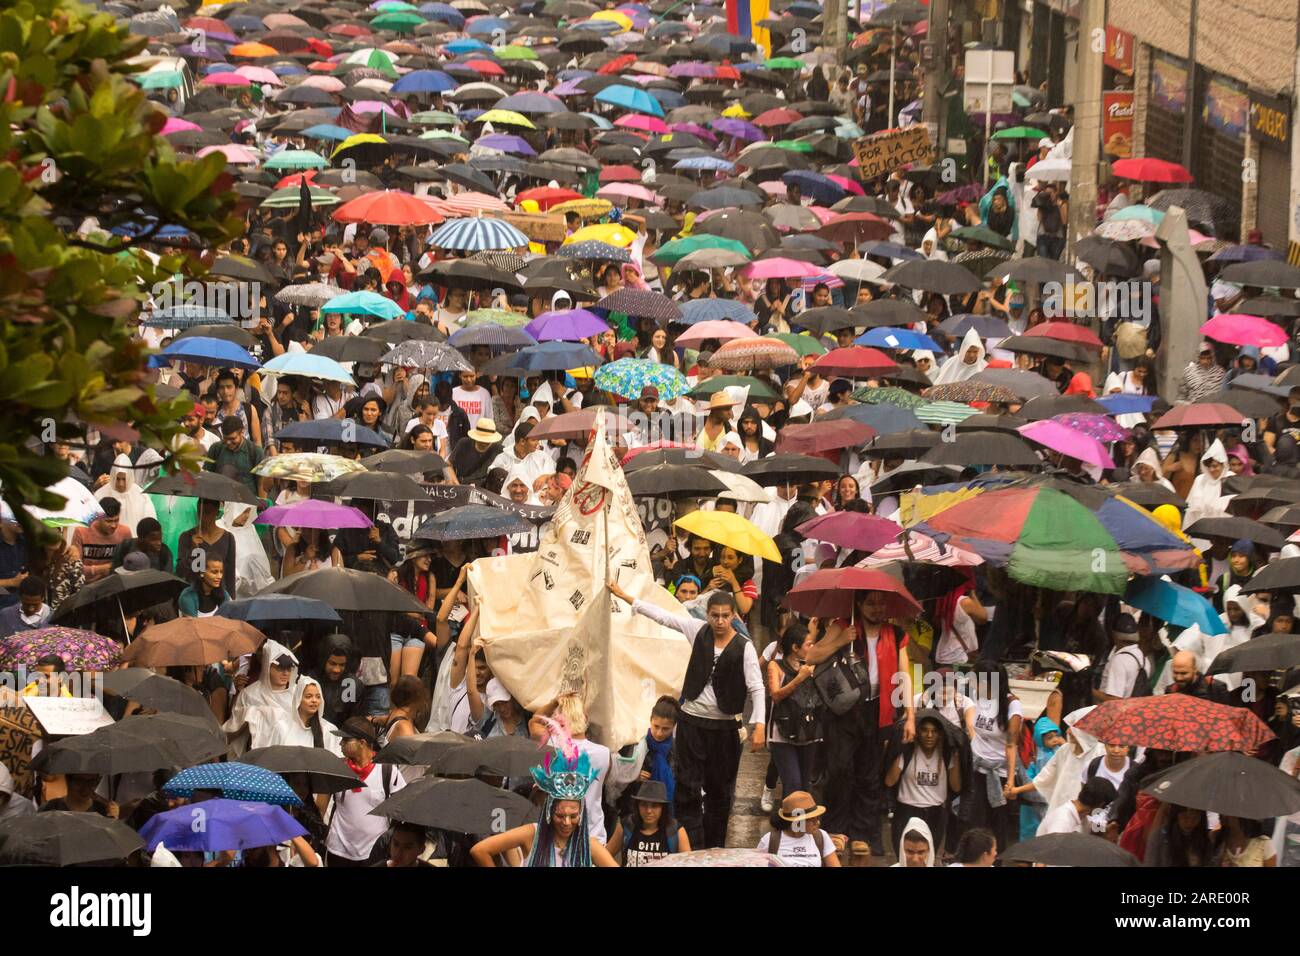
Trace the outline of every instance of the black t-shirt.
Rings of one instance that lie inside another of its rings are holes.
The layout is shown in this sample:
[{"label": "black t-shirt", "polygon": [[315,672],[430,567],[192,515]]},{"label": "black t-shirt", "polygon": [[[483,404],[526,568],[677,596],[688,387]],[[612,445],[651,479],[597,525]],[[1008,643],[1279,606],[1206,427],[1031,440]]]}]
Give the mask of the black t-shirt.
[{"label": "black t-shirt", "polygon": [[[440,554],[434,556],[430,563],[430,571],[434,578],[437,589],[442,590],[450,588],[455,584],[460,571],[461,565],[454,565],[444,556]],[[468,559],[464,563],[468,563]]]},{"label": "black t-shirt", "polygon": [[666,830],[662,826],[652,834],[644,834],[638,829],[634,831],[630,842],[626,847],[623,866],[628,867],[644,866],[655,860],[670,855]]}]

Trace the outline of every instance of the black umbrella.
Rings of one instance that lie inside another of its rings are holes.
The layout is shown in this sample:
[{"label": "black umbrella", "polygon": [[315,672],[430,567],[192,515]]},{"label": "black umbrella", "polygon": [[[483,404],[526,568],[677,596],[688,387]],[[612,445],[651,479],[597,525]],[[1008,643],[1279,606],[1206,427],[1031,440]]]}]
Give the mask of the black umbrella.
[{"label": "black umbrella", "polygon": [[1015,335],[1002,340],[997,347],[1009,351],[1058,358],[1063,360],[1090,363],[1097,357],[1085,347],[1073,342],[1069,342],[1043,335]]},{"label": "black umbrella", "polygon": [[314,598],[325,601],[338,611],[353,611],[413,613],[423,615],[429,610],[408,592],[376,574],[344,568],[322,568],[297,573],[276,581],[263,590],[262,594],[290,594]]},{"label": "black umbrella", "polygon": [[324,495],[347,498],[389,501],[419,501],[429,498],[424,489],[406,474],[387,471],[365,471],[346,475],[321,485]]},{"label": "black umbrella", "polygon": [[928,464],[964,467],[977,465],[1032,468],[1042,466],[1042,461],[1029,444],[1019,437],[997,432],[967,432],[956,434],[953,441],[943,441],[922,456],[919,461]]},{"label": "black umbrella", "polygon": [[780,236],[767,219],[760,212],[739,210],[725,210],[697,223],[694,230],[695,234],[713,235],[731,239],[741,242],[755,255],[779,246],[781,241]]},{"label": "black umbrella", "polygon": [[536,812],[529,800],[513,792],[495,787],[476,779],[448,780],[432,777],[423,778],[404,788],[371,811],[371,815],[385,817],[403,822],[468,834],[483,834],[501,832],[521,825],[528,821]]},{"label": "black umbrella", "polygon": [[1094,400],[1080,395],[1058,395],[1031,399],[1021,407],[1019,414],[1029,421],[1037,421],[1068,413],[1107,414],[1106,409]]},{"label": "black umbrella", "polygon": [[1231,516],[1203,517],[1184,530],[1191,536],[1224,538],[1232,540],[1244,539],[1274,549],[1280,549],[1285,546],[1286,540],[1277,530],[1250,518]]},{"label": "black umbrella", "polygon": [[1018,843],[1001,854],[1001,860],[1005,863],[1039,863],[1051,866],[1087,867],[1136,867],[1141,865],[1135,856],[1100,836],[1080,833],[1062,833],[1037,837]]},{"label": "black umbrella", "polygon": [[899,264],[886,271],[880,279],[912,289],[916,289],[943,294],[967,294],[979,291],[982,282],[969,270],[955,263],[938,260],[914,259]]},{"label": "black umbrella", "polygon": [[501,736],[478,741],[471,741],[447,751],[431,769],[440,776],[466,775],[471,777],[481,772],[506,776],[524,777],[528,775],[531,768],[542,763],[542,754],[536,743],[529,738],[514,736]]},{"label": "black umbrella", "polygon": [[496,187],[489,179],[476,169],[464,163],[454,163],[443,166],[438,170],[439,178],[465,186],[473,190],[491,195],[496,195]]},{"label": "black umbrella", "polygon": [[915,429],[896,433],[880,435],[873,440],[861,453],[864,457],[888,459],[913,459],[918,458],[939,444],[942,436],[937,432],[926,429]]},{"label": "black umbrella", "polygon": [[1223,281],[1247,286],[1289,289],[1300,289],[1300,269],[1285,262],[1271,259],[1233,263],[1227,266],[1220,272],[1220,277]]},{"label": "black umbrella", "polygon": [[706,469],[689,465],[662,464],[633,471],[627,475],[628,486],[633,496],[646,497],[712,497],[726,489],[726,485]]},{"label": "black umbrella", "polygon": [[1020,427],[1029,424],[1027,420],[1016,415],[1004,414],[991,414],[984,413],[971,416],[956,424],[957,431],[971,431],[1000,432],[1018,436]]},{"label": "black umbrella", "polygon": [[0,866],[52,866],[59,867],[122,861],[145,847],[143,840],[125,823],[96,814],[66,811],[49,811],[14,817],[0,823]]},{"label": "black umbrella", "polygon": [[340,624],[343,620],[326,602],[292,595],[262,594],[253,597],[227,601],[217,611],[217,616],[253,623],[288,621],[301,622],[317,622]]},{"label": "black umbrella", "polygon": [[1225,404],[1239,412],[1243,418],[1259,419],[1271,417],[1279,411],[1279,403],[1277,399],[1267,394],[1251,391],[1238,387],[1231,387],[1225,390],[1215,393],[1201,400],[1207,403]]},{"label": "black umbrella", "polygon": [[1161,190],[1145,203],[1151,208],[1166,212],[1173,206],[1179,206],[1185,211],[1188,221],[1188,225],[1204,233],[1220,238],[1228,237],[1238,232],[1240,223],[1240,206],[1217,194],[1201,189],[1179,188]]},{"label": "black umbrella", "polygon": [[1274,295],[1264,295],[1251,298],[1233,307],[1231,312],[1259,316],[1288,316],[1293,317],[1300,316],[1300,300],[1290,296]]},{"label": "black umbrella", "polygon": [[307,774],[309,791],[314,794],[331,794],[352,789],[360,785],[360,780],[346,762],[323,748],[302,746],[277,745],[250,750],[240,758],[240,762],[259,767],[282,775]]},{"label": "black umbrella", "polygon": [[373,337],[346,335],[335,335],[318,342],[309,350],[309,354],[323,356],[338,362],[354,362],[373,363],[389,349],[387,344]]},{"label": "black umbrella", "polygon": [[834,479],[839,476],[839,468],[824,458],[799,454],[780,454],[760,459],[743,466],[741,472],[761,486],[767,487],[788,484],[801,484]]},{"label": "black umbrella", "polygon": [[362,334],[362,338],[372,338],[391,345],[412,339],[420,339],[434,341],[442,341],[447,337],[439,330],[433,326],[403,319],[395,319],[370,326]]},{"label": "black umbrella", "polygon": [[257,261],[246,257],[235,255],[226,255],[216,260],[210,271],[211,275],[228,277],[249,282],[257,282],[273,288],[279,284],[263,264]]},{"label": "black umbrella", "polygon": [[242,327],[235,325],[196,325],[181,331],[175,336],[175,340],[196,336],[216,338],[233,343],[247,349],[253,348],[256,344],[256,340],[252,334]]},{"label": "black umbrella", "polygon": [[1254,593],[1266,591],[1293,593],[1300,592],[1300,556],[1280,559],[1270,563],[1255,573],[1247,584],[1242,587],[1244,593]]},{"label": "black umbrella", "polygon": [[121,571],[108,574],[102,579],[77,591],[62,602],[51,617],[51,624],[68,624],[94,620],[96,613],[101,607],[117,611],[119,615],[134,614],[145,608],[174,601],[188,585],[184,580],[165,572],[149,569],[138,571]]},{"label": "black umbrella", "polygon": [[1300,635],[1276,633],[1254,638],[1222,652],[1214,658],[1207,670],[1208,674],[1270,671],[1288,669],[1300,664]]},{"label": "black umbrella", "polygon": [[1220,752],[1197,757],[1175,766],[1152,779],[1142,789],[1159,801],[1240,818],[1258,820],[1290,815],[1300,809],[1300,781],[1262,760],[1237,752]]},{"label": "black umbrella", "polygon": [[307,446],[341,444],[352,444],[387,449],[389,442],[384,436],[352,419],[338,419],[330,418],[294,422],[277,430],[275,438],[288,440]]},{"label": "black umbrella", "polygon": [[199,717],[165,713],[153,715],[133,715],[80,736],[66,737],[52,743],[32,760],[32,768],[48,774],[86,773],[91,774],[111,774],[185,768],[225,754],[228,745],[225,735],[212,717]]},{"label": "black umbrella", "polygon": [[1075,253],[1078,259],[1091,266],[1104,276],[1117,277],[1130,277],[1138,275],[1142,269],[1136,252],[1130,243],[1107,239],[1099,236],[1091,235],[1083,238],[1076,244]]},{"label": "black umbrella", "polygon": [[1024,400],[1042,397],[1052,397],[1058,394],[1056,387],[1051,381],[1036,373],[1023,370],[1003,368],[987,368],[968,379],[969,381],[982,384],[1003,386]]},{"label": "black umbrella", "polygon": [[833,333],[839,330],[858,326],[862,321],[861,315],[844,308],[832,306],[807,309],[794,317],[794,324],[820,335]]},{"label": "black umbrella", "polygon": [[145,707],[160,711],[215,720],[215,715],[201,694],[177,680],[157,674],[146,668],[129,667],[125,669],[109,671],[103,675],[103,684],[106,692],[132,700]]},{"label": "black umbrella", "polygon": [[958,481],[961,471],[959,467],[947,465],[931,465],[917,460],[904,463],[871,484],[872,495],[880,495],[912,490],[918,485],[946,484]]},{"label": "black umbrella", "polygon": [[721,470],[739,474],[743,469],[737,460],[716,452],[710,452],[697,449],[667,448],[640,452],[630,459],[624,466],[624,472],[629,475],[637,471],[667,465],[680,465],[700,467],[711,470]]},{"label": "black umbrella", "polygon": [[464,288],[488,290],[498,287],[517,289],[522,287],[520,281],[514,273],[494,266],[481,260],[471,259],[456,259],[437,262],[421,273],[421,275],[446,280],[448,284]]},{"label": "black umbrella", "polygon": [[893,298],[874,299],[860,305],[856,305],[850,310],[852,314],[858,317],[857,326],[871,328],[884,327],[897,328],[909,326],[927,319],[926,314],[909,301]]},{"label": "black umbrella", "polygon": [[449,731],[436,733],[425,733],[409,735],[390,741],[376,754],[375,762],[420,766],[433,766],[451,750],[465,745],[471,741],[465,735]]},{"label": "black umbrella", "polygon": [[1284,504],[1272,508],[1261,515],[1258,519],[1261,523],[1277,526],[1294,530],[1300,529],[1300,507]]},{"label": "black umbrella", "polygon": [[211,471],[194,473],[179,471],[174,474],[159,478],[144,489],[146,493],[153,494],[195,498],[220,502],[234,502],[260,508],[262,501],[242,482]]},{"label": "black umbrella", "polygon": [[1028,283],[1039,284],[1050,282],[1066,283],[1073,277],[1078,278],[1064,262],[1035,256],[1002,262],[990,269],[987,274],[989,278],[996,276]]},{"label": "black umbrella", "polygon": [[432,516],[413,532],[412,538],[441,541],[450,540],[469,540],[499,537],[532,530],[533,525],[518,514],[488,505],[471,505],[456,507]]},{"label": "black umbrella", "polygon": [[409,475],[430,472],[442,472],[446,465],[445,459],[433,452],[403,449],[390,449],[361,459],[361,464],[371,471],[390,472]]},{"label": "black umbrella", "polygon": [[1168,503],[1181,510],[1187,507],[1187,503],[1174,492],[1158,482],[1147,483],[1138,481],[1132,481],[1115,486],[1116,493],[1135,503],[1150,510]]}]

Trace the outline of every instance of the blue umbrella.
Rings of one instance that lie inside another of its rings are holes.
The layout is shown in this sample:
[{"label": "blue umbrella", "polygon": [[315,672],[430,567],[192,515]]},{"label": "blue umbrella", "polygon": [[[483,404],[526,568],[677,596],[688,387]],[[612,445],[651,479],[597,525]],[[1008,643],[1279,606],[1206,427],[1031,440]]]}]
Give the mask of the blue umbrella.
[{"label": "blue umbrella", "polygon": [[662,118],[666,115],[660,102],[644,90],[620,84],[616,84],[607,87],[595,95],[595,101],[615,106],[621,108]]},{"label": "blue umbrella", "polygon": [[373,430],[351,419],[335,419],[331,418],[295,422],[276,430],[276,437],[292,440],[297,444],[339,444],[346,443],[385,448],[389,447],[389,441]]},{"label": "blue umbrella", "polygon": [[875,404],[854,404],[833,411],[818,420],[847,419],[871,426],[880,434],[891,434],[926,427],[912,410],[886,403]]},{"label": "blue umbrella", "polygon": [[418,9],[420,13],[446,23],[458,30],[464,26],[466,19],[464,15],[449,4],[441,2],[427,2],[419,5]]},{"label": "blue umbrella", "polygon": [[742,303],[734,300],[718,298],[702,298],[682,303],[680,307],[682,313],[681,324],[691,325],[708,320],[731,320],[746,324],[755,321],[756,317],[752,309]]},{"label": "blue umbrella", "polygon": [[353,378],[339,363],[322,355],[287,352],[270,360],[261,367],[263,371],[280,375],[293,375],[339,382],[348,385],[355,385]]},{"label": "blue umbrella", "polygon": [[294,621],[320,621],[335,624],[342,623],[339,614],[325,602],[316,599],[286,594],[264,594],[258,596],[225,602],[217,611],[217,616],[249,622]]},{"label": "blue umbrella", "polygon": [[332,313],[345,314],[363,314],[385,319],[405,318],[405,311],[392,300],[377,293],[366,291],[359,291],[344,294],[331,299],[319,309],[322,314]]},{"label": "blue umbrella", "polygon": [[928,350],[938,353],[942,351],[939,345],[927,335],[903,328],[877,327],[869,330],[855,340],[855,344],[887,349]]},{"label": "blue umbrella", "polygon": [[536,345],[537,341],[522,329],[507,328],[490,323],[484,324],[458,330],[448,340],[448,344],[455,348],[462,349],[480,345],[496,348],[515,348]]},{"label": "blue umbrella", "polygon": [[443,249],[465,251],[501,250],[528,247],[529,238],[518,229],[504,220],[488,217],[467,217],[453,219],[438,228],[430,238],[430,244]]},{"label": "blue umbrella", "polygon": [[923,259],[924,255],[918,251],[896,243],[885,241],[870,240],[862,243],[858,248],[862,255],[886,257],[897,260]]},{"label": "blue umbrella", "polygon": [[460,54],[492,49],[489,45],[480,40],[465,38],[452,41],[446,45],[446,50],[454,54]]},{"label": "blue umbrella", "polygon": [[591,112],[583,111],[579,115],[587,118],[593,122],[598,129],[603,130],[610,130],[614,128],[613,123],[605,117]]},{"label": "blue umbrella", "polygon": [[1227,633],[1227,629],[1209,601],[1189,588],[1154,577],[1138,577],[1132,582],[1124,599],[1125,603],[1144,611],[1167,623],[1182,627],[1198,626],[1202,632],[1208,635],[1218,635]]},{"label": "blue umbrella", "polygon": [[196,305],[188,304],[157,310],[147,314],[140,324],[145,327],[182,330],[197,326],[208,325],[231,325],[234,321],[224,310]]},{"label": "blue umbrella", "polygon": [[504,19],[499,17],[485,16],[478,16],[466,25],[465,32],[471,36],[489,36],[498,30],[507,31],[510,24]]},{"label": "blue umbrella", "polygon": [[446,92],[456,88],[458,84],[451,76],[441,71],[427,70],[416,70],[406,74],[396,81],[390,89],[389,93],[437,93]]},{"label": "blue umbrella", "polygon": [[555,341],[524,348],[510,360],[510,367],[523,371],[556,371],[600,365],[602,359],[588,347],[571,343]]},{"label": "blue umbrella", "polygon": [[849,193],[845,188],[824,175],[807,170],[793,170],[782,174],[782,180],[788,185],[797,185],[804,194],[823,204],[828,206],[846,197]]},{"label": "blue umbrella", "polygon": [[302,801],[280,775],[259,767],[236,762],[202,764],[183,770],[164,785],[163,790],[166,795],[189,798],[197,791],[219,791],[225,799],[285,806],[302,806]]},{"label": "blue umbrella", "polygon": [[1145,414],[1150,412],[1159,396],[1129,394],[1106,395],[1097,399],[1098,403],[1102,405],[1110,415],[1132,414],[1136,413]]},{"label": "blue umbrella", "polygon": [[308,833],[281,807],[270,804],[221,799],[214,799],[179,807],[157,814],[146,822],[139,832],[150,852],[163,842],[170,850],[218,852],[277,845]]},{"label": "blue umbrella", "polygon": [[495,133],[482,136],[474,141],[474,145],[525,156],[537,156],[536,151],[526,140],[519,136],[511,134]]},{"label": "blue umbrella", "polygon": [[149,361],[153,367],[161,367],[171,362],[185,361],[200,365],[254,369],[261,367],[255,358],[243,348],[225,340],[201,336],[192,336],[174,341]]},{"label": "blue umbrella", "polygon": [[684,94],[675,90],[663,89],[655,88],[653,95],[664,109],[675,109],[687,104],[687,100]]},{"label": "blue umbrella", "polygon": [[465,505],[437,514],[430,518],[413,533],[413,537],[438,541],[492,538],[531,530],[533,525],[517,513],[486,505]]},{"label": "blue umbrella", "polygon": [[[194,234],[183,227],[175,225],[165,225],[157,230],[152,236],[153,241],[179,241],[194,238]],[[127,222],[111,228],[111,234],[131,238],[139,236],[152,226],[152,223],[141,223]]]},{"label": "blue umbrella", "polygon": [[354,135],[353,131],[343,127],[331,124],[318,124],[303,130],[301,135],[308,138],[337,140],[342,141]]}]

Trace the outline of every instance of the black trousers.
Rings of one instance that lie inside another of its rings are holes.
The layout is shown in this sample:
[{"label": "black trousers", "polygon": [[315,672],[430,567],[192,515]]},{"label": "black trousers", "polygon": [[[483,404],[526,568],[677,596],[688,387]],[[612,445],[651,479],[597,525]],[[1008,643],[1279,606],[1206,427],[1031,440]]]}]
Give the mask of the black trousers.
[{"label": "black trousers", "polygon": [[896,804],[892,822],[893,844],[895,848],[902,846],[902,838],[906,830],[907,821],[914,817],[924,820],[930,829],[935,850],[936,858],[942,854],[945,846],[945,835],[948,812],[947,805],[924,807],[918,807],[901,803]]},{"label": "black trousers", "polygon": [[876,850],[882,849],[882,822],[884,802],[883,769],[883,736],[879,723],[879,699],[859,703],[845,715],[827,714],[823,747],[825,766],[825,801],[827,808],[823,829],[828,832],[845,834],[852,841],[866,841]]},{"label": "black trousers", "polygon": [[678,821],[687,831],[693,849],[724,847],[741,754],[739,723],[735,720],[708,720],[681,713],[676,730],[673,752],[675,782],[675,810]]},{"label": "black trousers", "polygon": [[971,779],[962,796],[961,807],[962,820],[969,828],[984,827],[992,830],[997,840],[999,853],[1011,846],[1018,835],[1018,827],[1013,828],[1012,820],[1019,821],[1018,801],[1012,800],[1000,807],[994,807],[989,803],[986,779],[986,774],[972,770]]}]

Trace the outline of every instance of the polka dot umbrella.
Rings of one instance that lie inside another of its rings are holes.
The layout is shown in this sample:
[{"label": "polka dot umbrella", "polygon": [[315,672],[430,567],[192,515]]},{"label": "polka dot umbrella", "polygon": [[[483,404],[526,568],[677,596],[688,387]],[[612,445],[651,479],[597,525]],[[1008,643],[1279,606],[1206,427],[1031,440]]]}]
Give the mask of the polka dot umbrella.
[{"label": "polka dot umbrella", "polygon": [[301,800],[280,775],[260,767],[237,762],[203,764],[183,770],[170,780],[163,788],[165,795],[190,798],[197,791],[219,791],[223,798],[243,801],[292,806],[301,806]]}]

